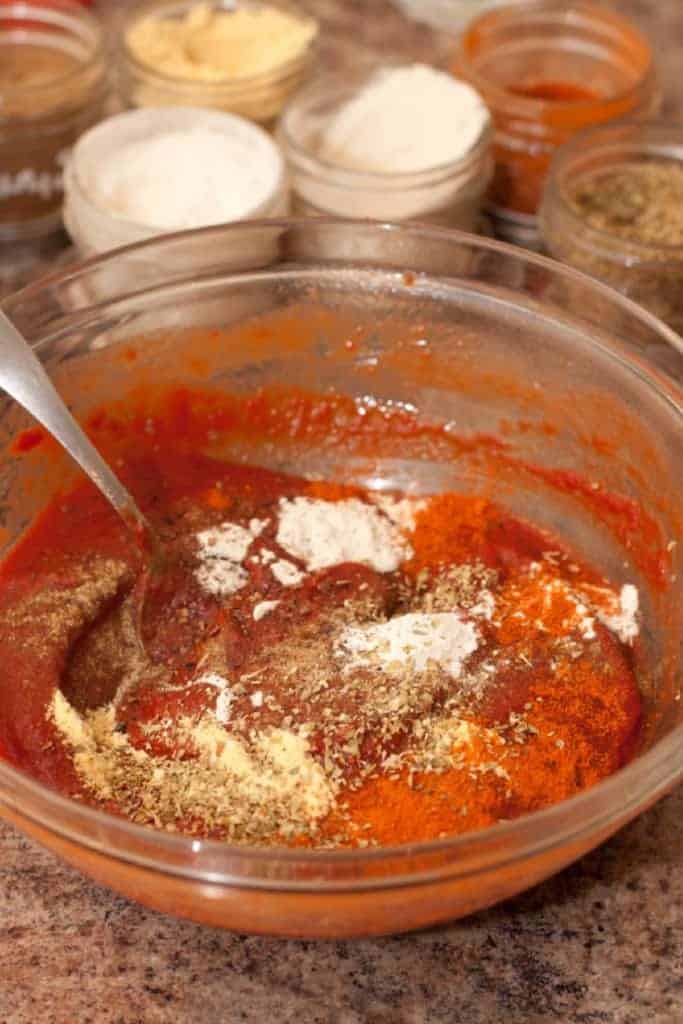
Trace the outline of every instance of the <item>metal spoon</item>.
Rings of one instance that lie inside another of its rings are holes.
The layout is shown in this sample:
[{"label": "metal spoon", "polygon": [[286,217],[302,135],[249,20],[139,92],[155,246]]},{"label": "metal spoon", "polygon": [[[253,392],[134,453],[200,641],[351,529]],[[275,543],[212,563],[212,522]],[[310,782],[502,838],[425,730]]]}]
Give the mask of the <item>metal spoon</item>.
[{"label": "metal spoon", "polygon": [[4,313],[0,310],[0,386],[25,409],[57,440],[97,487],[135,535],[137,543],[156,556],[159,546],[154,532],[133,498],[88,438],[70,412],[27,342]]},{"label": "metal spoon", "polygon": [[[0,310],[0,386],[32,415],[56,439],[96,486],[119,515],[133,535],[136,545],[145,555],[145,564],[130,593],[130,599],[125,599],[113,615],[113,628],[117,638],[117,648],[125,651],[129,632],[125,622],[130,622],[135,636],[134,647],[140,654],[145,655],[143,639],[143,616],[146,596],[151,585],[162,578],[165,565],[165,556],[155,532],[133,498],[85,434],[70,412],[27,342],[4,313]],[[70,666],[80,649],[77,642],[63,675],[59,686],[65,696],[80,712],[106,703],[115,697],[117,678],[102,679],[94,686],[83,687],[77,676],[73,676]]]}]

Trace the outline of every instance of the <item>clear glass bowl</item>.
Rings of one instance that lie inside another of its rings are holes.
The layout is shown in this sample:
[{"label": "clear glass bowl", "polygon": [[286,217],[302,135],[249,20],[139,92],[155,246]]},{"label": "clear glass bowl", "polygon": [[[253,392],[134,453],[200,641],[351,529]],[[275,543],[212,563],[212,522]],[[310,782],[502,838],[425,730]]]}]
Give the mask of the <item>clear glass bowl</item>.
[{"label": "clear glass bowl", "polygon": [[[34,345],[77,414],[122,395],[145,374],[154,381],[237,391],[283,382],[408,404],[465,435],[496,434],[504,420],[509,453],[538,465],[578,473],[641,502],[667,539],[680,539],[683,498],[683,343],[671,330],[620,295],[569,268],[486,239],[434,228],[316,219],[255,222],[175,235],[133,246],[47,278],[6,301],[5,307]],[[364,851],[328,852],[237,847],[143,828],[72,801],[6,764],[0,764],[0,814],[96,880],[159,910],[239,931],[295,936],[346,936],[404,931],[463,915],[515,894],[557,871],[602,841],[668,791],[683,775],[683,714],[680,696],[683,624],[683,570],[680,545],[660,551],[667,565],[667,584],[659,590],[641,570],[637,537],[626,547],[596,518],[584,496],[552,487],[543,477],[504,473],[497,479],[499,501],[566,537],[617,583],[630,578],[641,587],[644,613],[642,685],[649,723],[642,753],[619,773],[567,802],[480,832],[424,844]],[[328,451],[295,445],[242,451],[251,459],[303,472],[314,469],[377,487],[416,485],[427,491],[447,486],[478,491],[485,471],[465,454],[455,461],[426,462],[398,437],[394,453],[365,462],[335,459]],[[7,399],[1,410],[3,543],[7,549],[64,477],[42,474],[33,460],[13,456],[7,443],[30,419]],[[310,301],[344,313],[339,326],[303,345],[283,348],[278,338],[214,343],[202,360],[196,327],[233,326],[246,318]],[[368,327],[352,352],[345,347],[350,320]],[[135,372],[126,356],[132,336],[140,339]]]}]

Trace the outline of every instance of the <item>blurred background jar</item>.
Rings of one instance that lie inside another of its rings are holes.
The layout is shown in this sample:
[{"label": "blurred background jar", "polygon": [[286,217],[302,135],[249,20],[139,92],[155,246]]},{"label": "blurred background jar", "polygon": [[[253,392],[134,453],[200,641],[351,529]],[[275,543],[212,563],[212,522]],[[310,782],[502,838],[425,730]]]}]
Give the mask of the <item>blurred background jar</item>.
[{"label": "blurred background jar", "polygon": [[105,120],[84,135],[74,148],[65,173],[64,223],[81,256],[87,257],[160,234],[241,220],[285,216],[289,211],[289,193],[284,161],[271,136],[254,123],[223,111],[165,107],[126,111]]},{"label": "blurred background jar", "polygon": [[652,50],[647,40],[634,25],[610,8],[583,0],[528,0],[485,13],[470,25],[458,45],[452,67],[478,89],[491,109],[495,125],[494,154],[496,165],[487,203],[498,236],[534,248],[539,244],[537,213],[551,159],[556,149],[582,128],[624,117],[650,117],[659,109],[660,99]]},{"label": "blurred background jar", "polygon": [[481,203],[492,173],[491,145],[492,129],[489,113],[476,91],[448,74],[423,65],[366,66],[353,73],[323,76],[294,97],[283,113],[276,133],[291,176],[293,213],[304,215],[336,215],[387,220],[416,220],[474,231],[479,225]]},{"label": "blurred background jar", "polygon": [[229,7],[221,3],[190,0],[154,0],[150,3],[133,5],[119,20],[117,38],[119,91],[122,102],[129,107],[166,106],[195,106],[232,112],[263,125],[273,122],[292,93],[300,87],[312,71],[318,27],[315,21],[281,0],[270,0],[266,3],[240,2]]},{"label": "blurred background jar", "polygon": [[457,35],[462,32],[470,21],[490,9],[505,5],[509,0],[393,0],[394,4],[407,16],[451,35]]},{"label": "blurred background jar", "polygon": [[545,245],[550,255],[608,283],[664,320],[678,332],[683,334],[683,124],[633,122],[608,125],[584,131],[559,150],[553,162],[540,213],[540,225]]},{"label": "blurred background jar", "polygon": [[0,0],[0,241],[37,238],[58,230],[61,224],[62,172],[69,150],[79,135],[103,116],[108,93],[107,67],[103,47],[103,32],[98,21],[82,4],[68,0],[23,1]]}]

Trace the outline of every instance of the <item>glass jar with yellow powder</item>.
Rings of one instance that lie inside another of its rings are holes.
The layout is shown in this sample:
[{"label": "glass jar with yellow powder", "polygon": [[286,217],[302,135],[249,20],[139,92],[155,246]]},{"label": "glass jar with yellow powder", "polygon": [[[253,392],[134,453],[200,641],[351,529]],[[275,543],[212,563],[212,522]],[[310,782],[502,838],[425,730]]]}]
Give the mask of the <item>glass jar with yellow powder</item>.
[{"label": "glass jar with yellow powder", "polygon": [[291,6],[276,0],[265,2],[195,2],[188,0],[156,0],[138,6],[122,21],[119,31],[119,86],[124,103],[132,107],[176,105],[211,107],[233,112],[264,125],[274,121],[287,99],[304,82],[312,67],[315,41],[318,33],[317,23]]}]

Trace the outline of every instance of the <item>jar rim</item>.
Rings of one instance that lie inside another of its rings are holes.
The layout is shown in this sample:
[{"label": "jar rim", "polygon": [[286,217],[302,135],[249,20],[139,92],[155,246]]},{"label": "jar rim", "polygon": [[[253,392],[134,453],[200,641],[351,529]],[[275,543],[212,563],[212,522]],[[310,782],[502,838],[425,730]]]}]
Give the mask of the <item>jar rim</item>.
[{"label": "jar rim", "polygon": [[[525,119],[534,120],[547,111],[589,111],[593,107],[602,107],[614,103],[621,103],[638,93],[654,76],[654,56],[648,39],[632,21],[619,13],[605,8],[590,0],[518,0],[507,5],[486,11],[472,21],[460,39],[455,59],[468,80],[496,107],[502,108]],[[576,21],[575,16],[589,18],[609,31],[627,36],[642,52],[645,59],[637,79],[634,83],[608,97],[585,98],[568,100],[556,99],[549,100],[518,94],[483,75],[476,68],[469,51],[483,32],[497,24],[512,23],[518,17],[528,20],[536,15],[550,15],[559,14],[579,32],[581,27]],[[575,17],[573,23],[568,20],[573,13]]]},{"label": "jar rim", "polygon": [[[79,59],[76,66],[48,80],[33,84],[23,85],[3,85],[2,92],[4,96],[37,96],[76,81],[97,66],[98,63],[102,63],[102,79],[106,73],[103,59],[105,49],[103,28],[99,20],[75,0],[50,0],[49,4],[34,1],[27,3],[23,0],[16,0],[0,7],[0,25],[5,18],[11,18],[13,10],[21,18],[58,26],[70,31],[71,37],[88,46],[91,50],[85,58]],[[29,37],[24,41],[29,45],[32,31],[24,29],[22,33]],[[77,31],[80,22],[80,28],[87,28],[89,37]],[[42,19],[37,16],[40,11],[45,15]],[[42,43],[46,49],[51,48],[48,43]]]},{"label": "jar rim", "polygon": [[[353,189],[375,190],[422,188],[430,184],[434,184],[457,172],[465,172],[468,168],[478,166],[487,153],[493,138],[493,123],[489,110],[479,135],[462,156],[456,159],[426,167],[420,170],[383,172],[360,170],[346,167],[321,157],[298,138],[292,130],[291,120],[298,113],[317,98],[327,95],[348,98],[356,94],[359,82],[358,77],[355,82],[347,75],[332,73],[317,79],[307,87],[296,94],[285,107],[278,123],[278,135],[288,160],[292,159],[338,184]],[[383,70],[394,67],[403,67],[401,62],[381,64]],[[364,74],[373,69],[364,69]]]},{"label": "jar rim", "polygon": [[[212,81],[197,80],[169,74],[139,59],[129,47],[127,38],[130,28],[139,21],[156,13],[188,10],[203,0],[146,0],[125,15],[120,24],[117,36],[117,48],[120,54],[137,71],[162,84],[166,88],[197,95],[224,95],[232,91],[241,91],[270,84],[297,72],[310,59],[320,34],[319,22],[315,18],[302,16],[302,12],[287,0],[258,0],[247,5],[254,7],[274,7],[292,14],[300,21],[310,21],[315,33],[300,53],[269,71],[254,74],[229,77]],[[228,13],[236,7],[229,7],[219,0],[218,5]]]},{"label": "jar rim", "polygon": [[[596,151],[602,138],[606,143],[611,139],[616,164],[625,160],[617,154],[627,148],[633,152],[629,160],[636,158],[636,151],[646,159],[662,145],[666,136],[678,136],[677,142],[681,151],[678,157],[666,157],[671,161],[676,159],[683,169],[683,122],[671,122],[664,120],[645,122],[625,120],[583,129],[558,150],[552,162],[540,215],[542,223],[550,204],[558,204],[572,231],[582,233],[586,239],[592,241],[605,259],[611,262],[632,263],[635,259],[640,268],[650,265],[661,268],[661,261],[652,257],[658,252],[683,262],[683,244],[649,243],[625,238],[589,224],[576,210],[568,198],[566,177],[572,162],[583,149],[587,155]],[[615,251],[616,245],[621,249],[620,254]],[[582,180],[580,170],[576,180]],[[655,136],[662,136],[655,142]]]}]

